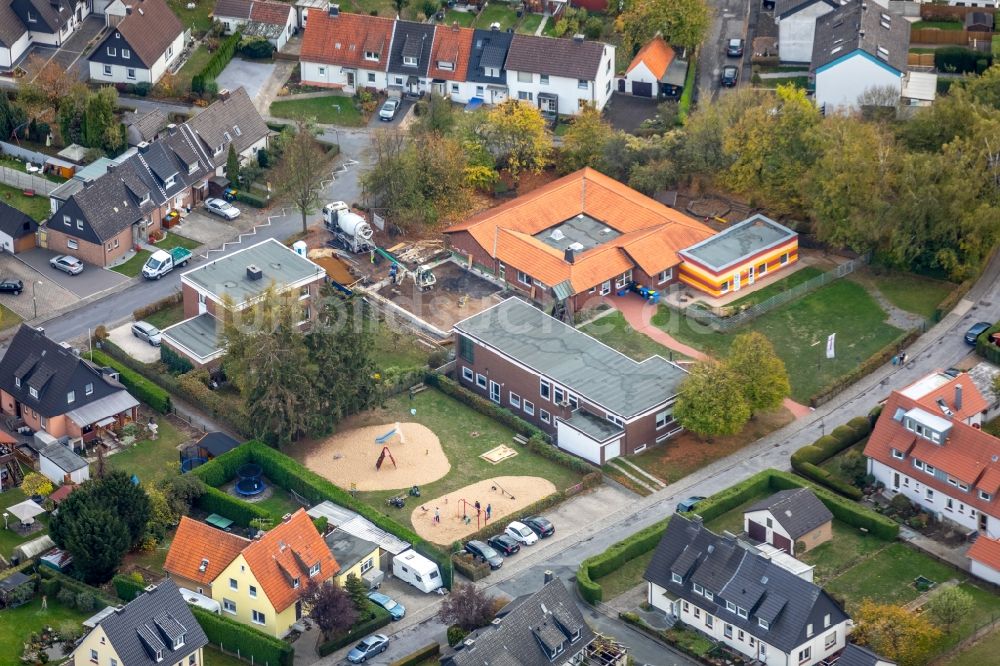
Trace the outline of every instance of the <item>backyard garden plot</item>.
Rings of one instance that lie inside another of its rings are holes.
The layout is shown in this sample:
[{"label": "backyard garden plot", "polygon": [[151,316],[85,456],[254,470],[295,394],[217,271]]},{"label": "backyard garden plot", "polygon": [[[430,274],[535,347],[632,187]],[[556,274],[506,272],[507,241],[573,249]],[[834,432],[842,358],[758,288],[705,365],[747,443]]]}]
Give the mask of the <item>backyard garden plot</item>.
[{"label": "backyard garden plot", "polygon": [[41,633],[47,628],[70,631],[78,635],[82,632],[82,622],[94,612],[86,612],[65,606],[53,598],[47,599],[47,609],[41,609],[41,599],[37,597],[28,603],[17,608],[0,611],[0,666],[11,666],[22,663],[20,658],[25,644],[32,633]]}]

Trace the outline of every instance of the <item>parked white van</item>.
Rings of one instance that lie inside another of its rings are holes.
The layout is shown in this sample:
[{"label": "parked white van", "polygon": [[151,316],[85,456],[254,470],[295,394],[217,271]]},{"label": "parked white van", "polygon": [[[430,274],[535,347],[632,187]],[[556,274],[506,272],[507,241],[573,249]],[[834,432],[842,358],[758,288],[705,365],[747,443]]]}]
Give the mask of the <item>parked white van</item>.
[{"label": "parked white van", "polygon": [[410,584],[424,592],[432,592],[442,586],[442,581],[437,564],[431,560],[410,549],[394,557],[392,564],[393,575],[402,581]]}]

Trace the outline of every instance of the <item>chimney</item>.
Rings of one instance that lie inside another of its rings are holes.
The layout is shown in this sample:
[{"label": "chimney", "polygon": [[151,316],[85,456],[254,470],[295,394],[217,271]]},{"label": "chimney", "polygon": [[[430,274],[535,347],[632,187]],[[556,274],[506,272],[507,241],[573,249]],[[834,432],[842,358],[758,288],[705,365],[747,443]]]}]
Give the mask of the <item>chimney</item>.
[{"label": "chimney", "polygon": [[453,32],[459,32],[460,27],[458,22],[457,21],[453,21],[451,28]]},{"label": "chimney", "polygon": [[229,89],[225,88],[218,91],[218,99],[225,101],[230,98],[230,93]]},{"label": "chimney", "polygon": [[247,279],[252,281],[256,281],[261,279],[263,274],[261,268],[254,264],[249,264],[246,268],[246,273]]},{"label": "chimney", "polygon": [[[113,162],[107,165],[107,167],[106,172],[110,174],[111,173],[112,173],[116,170],[119,165]],[[94,181],[88,181],[88,185],[89,184]]]},{"label": "chimney", "polygon": [[330,3],[328,6],[328,15],[332,17],[337,17],[339,14],[339,4]]},{"label": "chimney", "polygon": [[584,41],[585,37],[583,34],[577,33],[573,35],[573,41],[576,42],[581,43]]},{"label": "chimney", "polygon": [[567,263],[574,264],[575,262],[575,253],[572,247],[567,247],[564,252],[564,259]]},{"label": "chimney", "polygon": [[554,579],[554,573],[550,570],[545,570],[543,576],[544,574],[544,583],[549,583],[553,581]]},{"label": "chimney", "polygon": [[133,10],[133,9],[130,5],[125,7],[126,14],[127,16],[132,14]]},{"label": "chimney", "polygon": [[963,389],[962,384],[956,384],[955,389],[955,407],[956,411],[961,410],[962,408],[962,391]]},{"label": "chimney", "polygon": [[[143,141],[139,143],[138,142],[137,147],[140,153],[146,153],[148,150],[150,145],[147,141]],[[109,172],[111,169],[109,165]]]}]

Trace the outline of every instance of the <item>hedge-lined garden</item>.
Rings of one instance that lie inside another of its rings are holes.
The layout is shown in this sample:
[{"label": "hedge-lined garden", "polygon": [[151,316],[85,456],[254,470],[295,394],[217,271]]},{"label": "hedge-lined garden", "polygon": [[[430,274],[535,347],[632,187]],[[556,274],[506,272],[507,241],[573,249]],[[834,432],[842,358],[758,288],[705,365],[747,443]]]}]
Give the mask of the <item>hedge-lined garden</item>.
[{"label": "hedge-lined garden", "polygon": [[621,541],[614,544],[604,552],[586,559],[581,564],[576,575],[578,591],[585,600],[593,604],[603,601],[603,588],[595,580],[607,575],[621,567],[627,562],[651,551],[658,545],[669,523],[670,517],[641,530]]},{"label": "hedge-lined garden", "polygon": [[135,398],[145,403],[158,412],[165,414],[172,410],[170,395],[164,390],[146,378],[99,350],[95,350],[87,354],[95,364],[112,368],[118,372],[120,381]]},{"label": "hedge-lined garden", "polygon": [[272,666],[292,666],[294,659],[294,649],[290,644],[256,630],[246,625],[198,607],[191,607],[192,612],[211,643],[233,653],[238,653],[243,660],[256,664],[268,664]]},{"label": "hedge-lined garden", "polygon": [[213,92],[209,89],[214,86],[215,78],[222,72],[232,59],[241,40],[241,35],[239,30],[225,39],[214,53],[201,71],[192,78],[192,91],[196,93]]},{"label": "hedge-lined garden", "polygon": [[871,423],[868,417],[854,417],[847,424],[835,427],[829,435],[822,436],[813,443],[797,450],[791,457],[792,468],[797,472],[853,500],[861,500],[862,490],[832,475],[818,465],[863,440],[871,432]]},{"label": "hedge-lined garden", "polygon": [[360,618],[347,632],[319,645],[317,649],[321,656],[326,656],[339,649],[354,642],[360,638],[375,632],[391,622],[391,614],[381,607],[369,602],[369,609],[364,619]]}]

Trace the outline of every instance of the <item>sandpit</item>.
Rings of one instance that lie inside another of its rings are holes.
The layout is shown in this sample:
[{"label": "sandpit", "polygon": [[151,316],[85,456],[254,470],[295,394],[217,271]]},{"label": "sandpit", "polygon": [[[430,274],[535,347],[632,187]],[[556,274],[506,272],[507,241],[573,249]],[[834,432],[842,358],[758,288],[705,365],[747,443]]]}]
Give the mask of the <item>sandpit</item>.
[{"label": "sandpit", "polygon": [[[472,484],[437,498],[421,500],[412,513],[411,520],[417,534],[435,544],[448,545],[478,530],[474,507],[468,509],[470,520],[467,524],[460,515],[462,498],[470,503],[479,501],[484,511],[488,504],[491,508],[491,523],[496,522],[506,523],[514,512],[555,492],[556,488],[552,482],[544,478],[528,476],[499,476]],[[440,511],[441,524],[434,524],[435,509]],[[508,492],[501,494],[499,487]],[[491,488],[498,486],[496,492]]]},{"label": "sandpit", "polygon": [[379,471],[374,468],[383,446],[375,441],[398,425],[393,423],[351,429],[315,443],[302,453],[302,462],[306,467],[346,490],[352,490],[367,491],[402,489],[431,483],[447,475],[451,466],[435,433],[421,423],[403,422],[398,424],[401,434],[392,437],[385,443],[396,463],[396,469],[387,456]]}]

